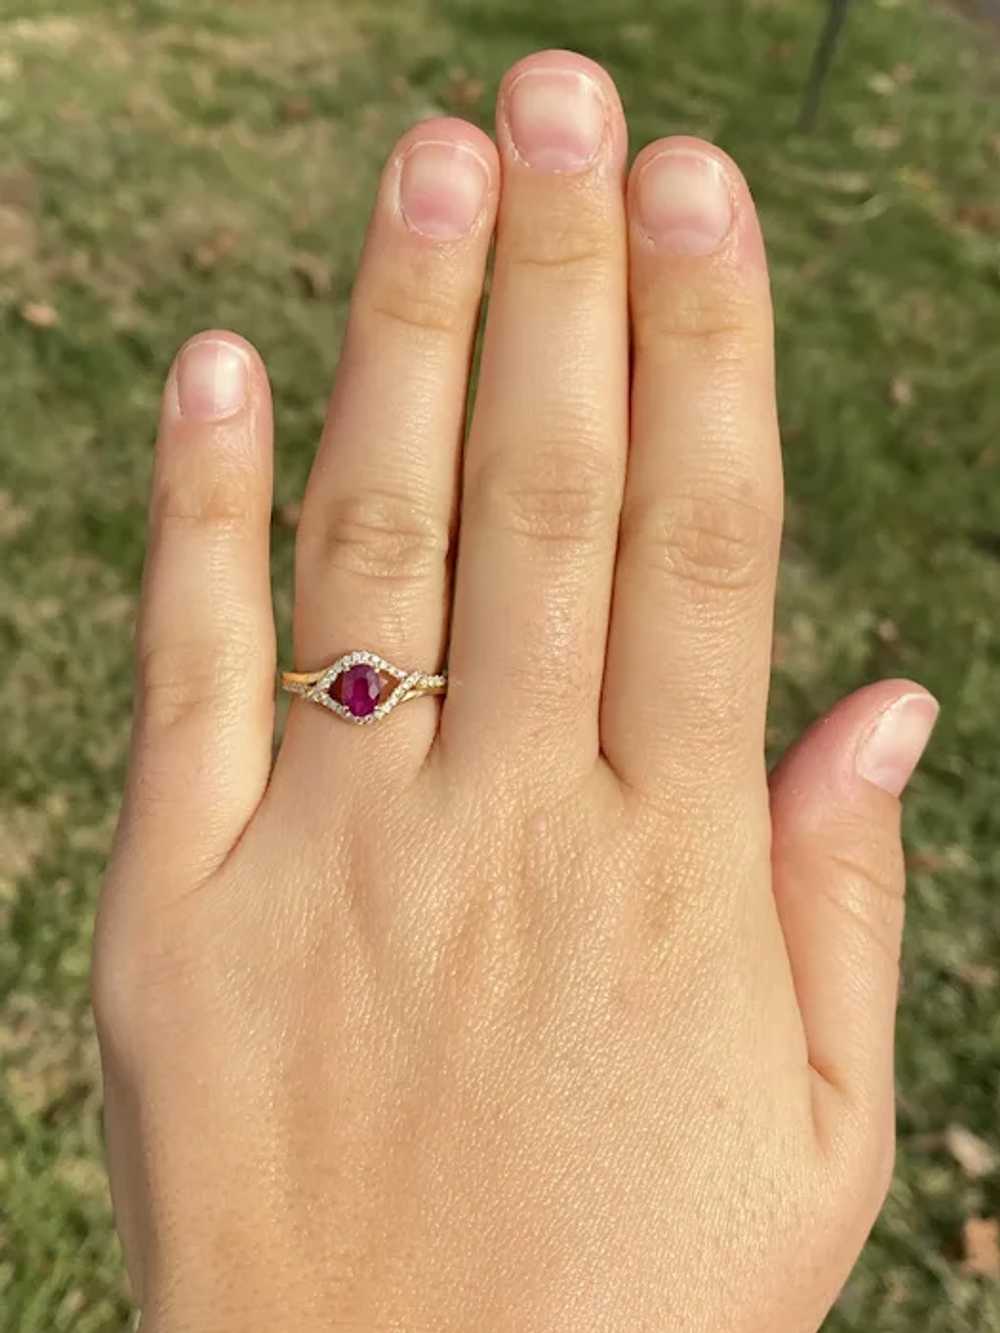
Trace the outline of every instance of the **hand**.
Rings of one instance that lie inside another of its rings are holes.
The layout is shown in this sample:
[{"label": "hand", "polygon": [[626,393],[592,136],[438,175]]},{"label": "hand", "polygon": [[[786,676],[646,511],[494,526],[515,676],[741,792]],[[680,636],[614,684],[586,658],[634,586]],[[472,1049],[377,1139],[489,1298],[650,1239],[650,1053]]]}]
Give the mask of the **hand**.
[{"label": "hand", "polygon": [[[858,1253],[887,1188],[893,1145],[892,1038],[903,887],[897,800],[927,738],[937,706],[917,685],[884,681],[845,700],[766,777],[763,740],[782,497],[765,251],[747,186],[722,152],[692,139],[667,139],[642,150],[623,190],[627,130],[611,79],[583,57],[548,51],[518,64],[502,82],[495,145],[460,120],[417,125],[392,152],[374,208],[328,420],[308,487],[298,541],[295,666],[317,670],[351,648],[373,649],[403,668],[451,670],[448,696],[410,700],[374,726],[354,726],[308,700],[295,700],[272,773],[274,641],[268,570],[272,420],[265,369],[233,333],[203,333],[183,348],[167,379],[157,450],[138,654],[138,703],[127,793],[98,923],[94,988],[104,1059],[112,1188],[132,1282],[154,1333],[327,1329],[529,1333],[570,1330],[800,1333],[817,1328]],[[497,253],[477,403],[460,463],[468,367],[493,225]]]}]

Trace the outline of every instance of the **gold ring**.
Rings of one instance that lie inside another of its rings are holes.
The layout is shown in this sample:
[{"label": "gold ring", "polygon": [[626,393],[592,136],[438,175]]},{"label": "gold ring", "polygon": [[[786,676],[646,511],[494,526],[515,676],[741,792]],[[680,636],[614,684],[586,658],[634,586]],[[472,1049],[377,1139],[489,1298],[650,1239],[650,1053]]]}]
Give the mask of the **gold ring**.
[{"label": "gold ring", "polygon": [[284,690],[328,709],[350,722],[361,725],[379,721],[403,702],[426,695],[442,695],[447,690],[447,673],[429,674],[417,671],[404,671],[378,655],[367,651],[351,651],[320,671],[311,672],[283,671],[280,684]]}]

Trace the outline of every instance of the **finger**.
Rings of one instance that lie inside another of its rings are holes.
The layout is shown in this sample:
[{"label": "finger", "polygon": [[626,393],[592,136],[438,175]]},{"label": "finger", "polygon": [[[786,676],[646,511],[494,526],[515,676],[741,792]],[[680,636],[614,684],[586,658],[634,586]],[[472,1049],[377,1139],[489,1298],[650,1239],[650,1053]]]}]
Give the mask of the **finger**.
[{"label": "finger", "polygon": [[798,742],[772,774],[773,876],[777,907],[788,950],[818,1092],[833,1090],[885,1124],[891,1119],[893,1096],[893,1033],[898,984],[898,962],[904,911],[904,867],[900,837],[898,800],[923,752],[939,710],[935,700],[918,686],[897,679],[870,686],[842,701]]},{"label": "finger", "polygon": [[[296,653],[300,669],[319,669],[347,651],[368,648],[407,670],[438,671],[443,657],[449,597],[449,550],[471,354],[494,215],[498,173],[493,143],[476,128],[457,120],[434,120],[417,126],[401,140],[384,170],[352,299],[347,332],[323,435],[306,493],[297,551]],[[331,733],[331,718],[309,704],[297,711],[288,739],[323,748],[359,744],[357,728],[339,726]],[[436,731],[437,707],[431,699],[408,704],[381,735],[420,734],[424,749]]]},{"label": "finger", "polygon": [[626,443],[627,407],[626,253],[621,175],[626,146],[624,119],[613,83],[599,65],[568,52],[544,52],[515,65],[503,81],[496,115],[504,176],[495,263],[476,406],[467,451],[451,655],[452,678],[441,734],[450,746],[528,748],[536,760],[542,733],[558,737],[560,757],[570,745],[593,758],[597,753],[597,714]]},{"label": "finger", "polygon": [[272,483],[272,411],[266,373],[255,351],[234,333],[208,332],[191,339],[179,353],[165,387],[154,465],[147,551],[137,639],[137,699],[122,838],[137,842],[147,865],[168,862],[192,875],[212,870],[233,846],[259,802],[268,779],[272,745],[275,651],[269,576],[269,531]]},{"label": "finger", "polygon": [[769,286],[761,237],[749,190],[733,163],[718,150],[697,140],[669,139],[648,147],[635,162],[629,188],[633,344],[632,439],[624,502],[602,721],[602,744],[614,768],[638,789],[657,790],[667,781],[745,786],[748,763],[764,784],[763,737],[774,590],[781,517],[781,466],[776,418]]}]

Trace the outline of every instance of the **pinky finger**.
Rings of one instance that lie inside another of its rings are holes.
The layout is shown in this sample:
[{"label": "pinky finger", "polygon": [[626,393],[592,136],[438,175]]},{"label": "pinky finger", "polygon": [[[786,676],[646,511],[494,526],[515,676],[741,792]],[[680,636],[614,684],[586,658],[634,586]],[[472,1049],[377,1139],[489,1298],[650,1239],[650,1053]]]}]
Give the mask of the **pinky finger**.
[{"label": "pinky finger", "polygon": [[119,833],[119,851],[134,845],[144,865],[171,866],[169,879],[187,885],[215,869],[235,843],[260,800],[268,778],[272,745],[275,642],[269,578],[269,531],[272,484],[272,410],[266,373],[256,352],[235,334],[207,331],[183,346],[168,376],[162,405],[150,505],[148,546],[137,635],[137,697],[126,796]]}]

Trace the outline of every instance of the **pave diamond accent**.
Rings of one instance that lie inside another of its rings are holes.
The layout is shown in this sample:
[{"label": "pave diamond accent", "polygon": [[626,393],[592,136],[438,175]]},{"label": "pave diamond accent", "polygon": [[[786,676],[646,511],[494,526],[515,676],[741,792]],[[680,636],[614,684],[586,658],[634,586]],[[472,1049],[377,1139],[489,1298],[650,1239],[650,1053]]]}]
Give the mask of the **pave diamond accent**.
[{"label": "pave diamond accent", "polygon": [[[358,725],[369,725],[382,719],[407,699],[426,692],[443,691],[447,682],[446,674],[430,675],[419,671],[405,672],[377,654],[366,651],[355,651],[343,655],[322,672],[312,683],[285,684],[287,690],[334,712],[345,720]],[[373,697],[371,690],[377,680],[378,692]],[[387,694],[386,684],[396,682]],[[344,694],[345,682],[349,692]]]}]

